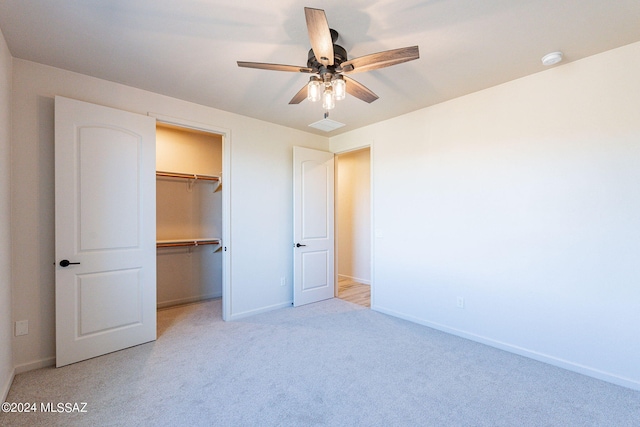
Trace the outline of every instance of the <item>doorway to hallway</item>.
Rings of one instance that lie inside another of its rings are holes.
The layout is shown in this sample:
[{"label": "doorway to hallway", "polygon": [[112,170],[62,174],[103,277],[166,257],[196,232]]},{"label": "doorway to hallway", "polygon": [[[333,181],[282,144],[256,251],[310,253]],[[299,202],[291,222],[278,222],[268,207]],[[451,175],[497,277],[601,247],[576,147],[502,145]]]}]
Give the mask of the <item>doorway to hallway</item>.
[{"label": "doorway to hallway", "polygon": [[336,243],[337,254],[336,259],[337,282],[335,295],[339,298],[347,300],[367,307],[371,306],[371,175],[370,147],[366,147],[336,155]]}]

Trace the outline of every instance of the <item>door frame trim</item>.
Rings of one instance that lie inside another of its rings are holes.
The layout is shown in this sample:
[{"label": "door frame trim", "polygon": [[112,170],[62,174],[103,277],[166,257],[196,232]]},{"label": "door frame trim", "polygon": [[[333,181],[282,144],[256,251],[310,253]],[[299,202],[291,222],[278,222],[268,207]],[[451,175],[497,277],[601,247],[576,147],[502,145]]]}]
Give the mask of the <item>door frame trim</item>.
[{"label": "door frame trim", "polygon": [[222,183],[223,187],[222,196],[222,243],[223,247],[222,254],[222,318],[226,321],[231,319],[231,298],[232,282],[230,273],[231,271],[232,245],[230,244],[231,226],[231,208],[230,204],[231,194],[231,129],[207,123],[197,122],[180,118],[149,112],[148,115],[155,118],[156,122],[176,126],[187,129],[202,131],[222,136]]}]

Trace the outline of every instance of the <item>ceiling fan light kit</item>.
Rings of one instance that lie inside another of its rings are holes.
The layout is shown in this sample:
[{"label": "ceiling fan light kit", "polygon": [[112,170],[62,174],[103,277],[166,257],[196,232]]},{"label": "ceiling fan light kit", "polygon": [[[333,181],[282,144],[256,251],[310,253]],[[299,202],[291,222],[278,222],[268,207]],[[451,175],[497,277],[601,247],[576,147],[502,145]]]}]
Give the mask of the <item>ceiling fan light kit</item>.
[{"label": "ceiling fan light kit", "polygon": [[[323,108],[326,110],[332,110],[335,106],[335,101],[345,99],[346,95],[346,83],[344,79],[341,75],[333,75],[330,80],[323,82],[319,77],[315,76],[310,77],[310,81],[307,85],[307,99],[312,102],[316,102],[322,99],[323,101]],[[327,77],[329,73],[325,73],[325,77]]]},{"label": "ceiling fan light kit", "polygon": [[324,10],[304,7],[305,16],[311,46],[306,67],[276,64],[240,61],[237,62],[240,67],[292,72],[311,73],[310,81],[290,100],[289,104],[300,104],[305,98],[312,102],[323,101],[323,108],[327,111],[335,108],[335,101],[344,99],[347,93],[368,103],[375,101],[379,97],[366,87],[346,75],[383,68],[420,58],[418,46],[413,46],[385,51],[348,60],[346,49],[336,44],[338,32],[329,28]]}]

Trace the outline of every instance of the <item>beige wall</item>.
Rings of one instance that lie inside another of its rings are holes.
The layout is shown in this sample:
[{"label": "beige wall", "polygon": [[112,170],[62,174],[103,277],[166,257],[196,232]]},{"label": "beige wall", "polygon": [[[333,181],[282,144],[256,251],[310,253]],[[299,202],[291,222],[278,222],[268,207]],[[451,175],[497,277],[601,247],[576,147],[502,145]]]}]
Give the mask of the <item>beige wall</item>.
[{"label": "beige wall", "polygon": [[170,126],[158,125],[156,136],[156,170],[194,174],[219,176],[222,171],[222,136],[214,134],[191,130],[180,129]]},{"label": "beige wall", "polygon": [[[640,241],[640,43],[635,43],[348,133],[330,139],[332,151],[339,152],[372,139],[374,247],[373,309],[394,315],[622,385],[640,389],[640,272],[638,260]],[[457,307],[458,297],[464,298],[464,308]]]},{"label": "beige wall", "polygon": [[371,259],[370,204],[370,150],[366,148],[337,155],[336,168],[337,178],[337,201],[336,205],[337,219],[338,277],[351,279],[366,284],[370,284]]},{"label": "beige wall", "polygon": [[14,361],[18,371],[51,364],[55,355],[54,302],[54,239],[53,96],[59,95],[142,114],[153,113],[165,117],[172,117],[229,131],[230,176],[225,177],[225,189],[231,191],[231,237],[228,246],[231,259],[231,294],[229,298],[232,319],[291,304],[293,288],[280,286],[280,278],[284,276],[292,283],[292,149],[295,145],[324,150],[328,150],[328,139],[307,133],[110,82],[14,58],[13,62],[12,139],[12,206],[14,319],[29,319],[29,335],[14,339]]},{"label": "beige wall", "polygon": [[0,31],[0,401],[3,402],[13,376],[12,345],[13,326],[11,312],[11,277],[10,262],[11,256],[10,223],[10,135],[11,123],[10,118],[12,74],[12,59],[3,36]]}]

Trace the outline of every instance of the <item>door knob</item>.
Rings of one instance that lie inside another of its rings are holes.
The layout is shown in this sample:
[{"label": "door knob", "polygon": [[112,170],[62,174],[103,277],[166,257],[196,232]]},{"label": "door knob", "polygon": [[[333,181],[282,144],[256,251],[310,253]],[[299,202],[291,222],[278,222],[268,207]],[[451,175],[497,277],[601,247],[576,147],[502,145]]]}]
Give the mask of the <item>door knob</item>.
[{"label": "door knob", "polygon": [[296,247],[302,247],[306,246],[306,245],[298,243],[297,242]]},{"label": "door knob", "polygon": [[81,263],[79,262],[70,262],[69,260],[63,259],[65,260],[61,260],[59,264],[62,267],[66,267],[70,265],[77,265]]}]

